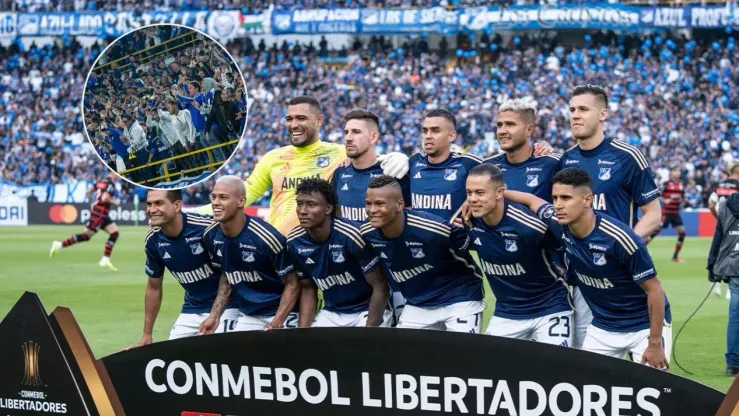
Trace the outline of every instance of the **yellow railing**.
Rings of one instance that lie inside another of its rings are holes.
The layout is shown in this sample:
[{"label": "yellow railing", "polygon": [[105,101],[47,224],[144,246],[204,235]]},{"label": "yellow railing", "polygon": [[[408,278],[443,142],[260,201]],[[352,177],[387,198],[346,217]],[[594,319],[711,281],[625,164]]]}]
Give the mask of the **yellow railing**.
[{"label": "yellow railing", "polygon": [[[122,57],[115,60],[99,66],[95,69],[96,71],[112,65],[118,62],[129,58],[133,56],[139,55],[153,49],[158,48],[164,47],[165,50],[149,57],[142,58],[148,60],[163,53],[166,53],[174,49],[178,49],[182,46],[198,41],[200,39],[193,39],[184,44],[177,45],[177,47],[172,49],[168,48],[167,44],[178,40],[187,37],[194,37],[198,34],[195,32],[189,32],[191,33],[186,33],[158,44],[141,50],[128,55]],[[119,68],[124,68],[130,64],[123,65]]]},{"label": "yellow railing", "polygon": [[[230,155],[227,155],[225,151],[224,152],[225,161],[215,161],[213,155],[212,150],[218,148],[224,147],[239,143],[239,139],[234,140],[187,153],[187,154],[175,156],[154,162],[150,162],[144,165],[119,172],[120,176],[143,169],[162,165],[163,169],[164,175],[141,182],[136,182],[143,185],[148,183],[157,182],[163,179],[169,181],[173,176],[193,172],[207,168],[218,166],[226,162]],[[199,154],[204,152],[207,152],[209,163],[205,165],[176,172],[177,173],[170,173],[167,167],[167,162],[186,157],[188,157]]]}]

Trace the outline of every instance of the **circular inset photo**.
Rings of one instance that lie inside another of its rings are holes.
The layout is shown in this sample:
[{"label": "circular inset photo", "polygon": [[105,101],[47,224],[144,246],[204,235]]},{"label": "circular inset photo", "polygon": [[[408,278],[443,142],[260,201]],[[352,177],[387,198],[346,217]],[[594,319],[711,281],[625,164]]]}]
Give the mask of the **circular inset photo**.
[{"label": "circular inset photo", "polygon": [[112,42],[97,59],[88,75],[83,94],[83,120],[87,136],[101,160],[122,178],[140,186],[163,189],[179,189],[205,180],[218,171],[234,153],[245,130],[248,106],[244,80],[239,67],[225,48],[206,34],[184,26],[169,24],[158,24],[140,28],[124,35]]}]

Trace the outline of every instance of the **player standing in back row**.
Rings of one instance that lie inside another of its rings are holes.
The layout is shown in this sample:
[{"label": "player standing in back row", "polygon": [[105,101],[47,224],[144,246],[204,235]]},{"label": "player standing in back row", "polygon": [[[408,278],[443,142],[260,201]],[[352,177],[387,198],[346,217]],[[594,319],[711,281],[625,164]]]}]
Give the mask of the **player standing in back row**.
[{"label": "player standing in back row", "polygon": [[99,180],[87,190],[87,196],[89,201],[93,195],[94,199],[91,211],[90,218],[86,224],[82,233],[71,236],[63,241],[53,241],[50,251],[50,259],[61,249],[81,242],[85,242],[91,239],[101,227],[110,236],[106,242],[103,255],[99,262],[99,266],[108,268],[116,272],[117,270],[110,261],[110,257],[119,235],[119,231],[116,224],[108,215],[112,204],[116,205],[120,205],[120,199],[116,197],[117,193],[114,180],[117,178],[117,173],[110,171],[105,179]]},{"label": "player standing in back row", "polygon": [[549,153],[542,156],[535,155],[535,146],[531,143],[532,135],[535,130],[536,104],[519,99],[505,101],[501,104],[496,121],[497,129],[495,133],[503,152],[484,161],[496,165],[504,175],[504,179],[507,189],[531,193],[547,201],[552,202],[550,179],[559,169],[559,161],[562,155],[557,153]]},{"label": "player standing in back row", "polygon": [[[343,145],[320,140],[320,129],[324,119],[320,103],[314,98],[306,96],[299,96],[290,100],[285,118],[291,144],[270,151],[262,157],[245,181],[246,193],[246,204],[250,205],[259,199],[268,189],[272,188],[268,223],[279,230],[281,234],[286,235],[295,227],[299,225],[296,214],[295,197],[295,189],[300,182],[309,178],[330,180],[336,168],[346,160],[345,149]],[[401,179],[408,171],[408,157],[398,151],[377,158],[384,172]],[[210,205],[198,208],[199,213],[212,213]]]},{"label": "player standing in back row", "polygon": [[[365,207],[365,198],[369,182],[374,178],[384,174],[379,161],[375,154],[375,146],[380,135],[379,130],[379,119],[377,115],[369,111],[361,109],[354,109],[344,116],[345,126],[344,133],[346,153],[351,162],[349,166],[342,166],[336,169],[332,178],[332,183],[338,196],[339,216],[354,221],[363,222],[367,220],[367,213]],[[393,311],[393,327],[397,324],[405,302],[400,292],[394,290],[391,294],[391,307]],[[407,207],[411,206],[409,175],[405,175],[398,180],[401,187],[404,200]]]},{"label": "player standing in back row", "polygon": [[680,215],[680,209],[685,197],[685,189],[681,179],[681,171],[679,167],[674,167],[671,171],[669,180],[664,185],[661,197],[663,203],[662,208],[663,215],[660,227],[653,232],[646,240],[646,245],[659,234],[662,229],[671,226],[678,232],[678,238],[671,262],[684,263],[684,260],[678,257],[686,235],[683,221]]},{"label": "player standing in back row", "polygon": [[452,152],[450,147],[457,137],[456,128],[456,119],[452,113],[443,109],[439,109],[428,112],[424,119],[422,129],[422,143],[424,153],[418,153],[409,158],[409,169],[411,196],[411,205],[413,209],[435,215],[448,221],[452,220],[465,201],[465,182],[469,170],[483,162],[476,156],[464,153]]},{"label": "player standing in back row", "polygon": [[[660,192],[655,183],[647,160],[640,150],[623,142],[605,136],[604,125],[608,115],[608,96],[606,91],[598,86],[588,84],[575,87],[571,93],[570,108],[570,119],[572,135],[578,144],[564,153],[560,160],[560,168],[577,167],[585,170],[592,180],[593,194],[592,201],[594,210],[608,215],[631,227],[643,239],[649,236],[660,225],[661,211],[659,200]],[[591,313],[577,286],[573,293],[576,327],[573,345],[578,349],[582,345],[587,328],[591,321]],[[642,211],[643,217],[637,222],[637,207]]]}]

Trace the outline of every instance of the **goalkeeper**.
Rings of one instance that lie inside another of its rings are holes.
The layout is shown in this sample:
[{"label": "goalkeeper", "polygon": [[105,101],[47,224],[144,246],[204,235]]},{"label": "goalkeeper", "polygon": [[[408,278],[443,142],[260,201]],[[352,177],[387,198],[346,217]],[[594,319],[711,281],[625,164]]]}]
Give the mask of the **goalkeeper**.
[{"label": "goalkeeper", "polygon": [[[287,126],[291,144],[271,151],[263,156],[245,182],[247,194],[247,205],[254,203],[272,186],[272,192],[268,222],[286,236],[293,228],[299,225],[296,213],[295,191],[299,183],[308,178],[330,180],[336,168],[344,163],[346,159],[345,147],[340,144],[330,143],[319,140],[319,129],[324,119],[320,103],[314,98],[306,96],[299,96],[290,100],[285,119]],[[395,152],[378,157],[384,174],[401,179],[408,171],[408,157],[402,153]],[[211,206],[207,205],[196,209],[200,213],[211,213]]]}]

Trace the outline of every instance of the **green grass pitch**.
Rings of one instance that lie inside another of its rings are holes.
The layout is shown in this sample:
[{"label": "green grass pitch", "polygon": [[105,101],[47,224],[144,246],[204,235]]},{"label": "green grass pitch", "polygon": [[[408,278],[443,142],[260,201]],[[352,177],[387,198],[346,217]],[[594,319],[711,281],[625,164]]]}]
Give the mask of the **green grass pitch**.
[{"label": "green grass pitch", "polygon": [[[71,308],[96,357],[100,358],[138,341],[141,335],[143,320],[144,290],[147,277],[143,271],[143,242],[147,227],[123,227],[111,259],[119,271],[115,272],[97,266],[107,236],[102,232],[90,241],[63,250],[53,259],[48,258],[50,243],[81,231],[80,226],[31,226],[22,228],[0,227],[0,250],[3,254],[0,270],[0,317],[4,317],[25,290],[37,292],[50,314],[57,305]],[[712,295],[684,330],[678,343],[678,358],[680,363],[695,375],[689,376],[672,363],[671,371],[725,391],[733,379],[724,375],[725,334],[728,316],[728,300]],[[664,286],[672,305],[674,338],[686,318],[692,313],[709,289],[705,271],[706,257],[711,242],[706,238],[687,238],[681,253],[687,264],[676,264],[669,261],[675,241],[675,237],[660,237],[649,246]],[[164,301],[155,329],[155,342],[165,340],[172,324],[179,313],[184,291],[168,273],[165,280]],[[483,320],[483,329],[492,313],[493,297],[487,288],[489,307]]]}]

